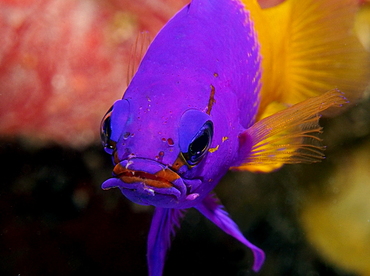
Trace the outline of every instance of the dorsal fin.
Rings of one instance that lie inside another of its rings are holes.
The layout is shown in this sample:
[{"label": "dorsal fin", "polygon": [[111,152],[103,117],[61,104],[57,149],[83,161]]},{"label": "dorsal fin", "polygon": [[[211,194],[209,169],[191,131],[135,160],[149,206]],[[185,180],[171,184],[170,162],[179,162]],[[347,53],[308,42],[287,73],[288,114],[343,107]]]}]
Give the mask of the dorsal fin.
[{"label": "dorsal fin", "polygon": [[132,47],[130,56],[128,64],[127,77],[126,82],[127,80],[127,86],[129,85],[133,77],[137,71],[142,59],[144,56],[149,46],[151,41],[150,36],[148,31],[143,31],[138,34],[136,38],[135,42]]}]

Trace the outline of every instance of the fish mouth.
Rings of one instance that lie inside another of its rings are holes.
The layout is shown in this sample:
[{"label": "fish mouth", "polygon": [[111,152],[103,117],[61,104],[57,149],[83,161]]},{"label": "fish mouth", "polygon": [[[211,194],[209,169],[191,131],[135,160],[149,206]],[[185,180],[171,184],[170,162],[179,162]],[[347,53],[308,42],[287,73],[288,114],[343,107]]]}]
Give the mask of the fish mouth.
[{"label": "fish mouth", "polygon": [[124,168],[120,162],[114,167],[113,172],[119,179],[126,183],[133,183],[140,182],[144,183],[148,186],[159,188],[170,188],[174,186],[172,182],[177,179],[181,178],[178,174],[170,169],[166,168],[160,170],[154,174],[143,171],[129,169],[125,167]]},{"label": "fish mouth", "polygon": [[139,158],[135,158],[137,157],[122,161],[115,165],[113,172],[113,177],[105,181],[102,185],[102,189],[107,190],[113,188],[119,188],[123,194],[133,202],[144,205],[153,205],[158,207],[173,208],[180,207],[186,202],[192,201],[197,198],[199,194],[192,192],[203,182],[199,179],[183,179],[179,174],[169,167],[151,159]]}]

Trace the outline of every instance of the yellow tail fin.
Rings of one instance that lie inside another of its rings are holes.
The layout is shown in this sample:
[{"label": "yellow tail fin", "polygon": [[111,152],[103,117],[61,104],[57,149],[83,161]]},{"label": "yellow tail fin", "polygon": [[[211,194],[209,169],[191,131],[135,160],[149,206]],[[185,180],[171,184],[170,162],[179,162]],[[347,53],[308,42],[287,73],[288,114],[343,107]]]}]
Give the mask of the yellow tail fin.
[{"label": "yellow tail fin", "polygon": [[354,31],[354,25],[358,4],[352,0],[287,0],[273,8],[260,9],[254,0],[243,0],[252,17],[260,40],[263,63],[261,102],[259,113],[260,118],[270,102],[275,101],[289,105],[298,103],[310,97],[317,96],[336,87],[344,93],[350,102],[360,97],[365,89],[370,79],[369,69],[370,71],[369,54],[364,49]]}]

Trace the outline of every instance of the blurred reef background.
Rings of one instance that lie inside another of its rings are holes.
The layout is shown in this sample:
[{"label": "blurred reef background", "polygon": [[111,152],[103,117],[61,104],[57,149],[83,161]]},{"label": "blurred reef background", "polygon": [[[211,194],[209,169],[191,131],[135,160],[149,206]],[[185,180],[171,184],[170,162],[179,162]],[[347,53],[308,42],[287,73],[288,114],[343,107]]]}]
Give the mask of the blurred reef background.
[{"label": "blurred reef background", "polygon": [[[146,240],[153,209],[133,204],[117,190],[101,191],[100,184],[111,175],[112,163],[100,145],[99,130],[100,120],[114,101],[120,98],[127,84],[126,78],[132,46],[139,32],[145,30],[153,37],[172,15],[188,2],[184,0],[134,1],[130,0],[0,0],[0,149],[1,167],[0,172],[0,275],[103,275],[146,275]],[[337,117],[322,120],[327,159],[323,163],[308,165],[286,165],[281,170],[268,174],[256,174],[241,172],[229,172],[215,190],[227,209],[249,240],[266,252],[266,262],[258,275],[340,276],[370,275],[370,100],[368,90],[361,101]],[[257,275],[250,270],[252,262],[251,252],[241,244],[218,229],[194,210],[189,211],[173,242],[165,268],[165,275]],[[356,24],[356,30],[366,48],[370,51],[370,3],[363,0]],[[263,0],[260,3],[266,7],[280,2]]]}]

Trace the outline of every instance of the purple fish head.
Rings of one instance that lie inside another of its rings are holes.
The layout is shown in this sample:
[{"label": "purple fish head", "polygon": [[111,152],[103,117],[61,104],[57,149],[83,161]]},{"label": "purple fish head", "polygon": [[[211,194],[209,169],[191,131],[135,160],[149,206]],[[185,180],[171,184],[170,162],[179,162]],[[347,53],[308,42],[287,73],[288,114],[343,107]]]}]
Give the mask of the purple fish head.
[{"label": "purple fish head", "polygon": [[[239,157],[240,141],[238,135],[253,124],[259,103],[260,75],[260,57],[256,36],[248,14],[242,5],[237,1],[193,1],[170,20],[153,41],[124,95],[123,99],[116,101],[103,119],[101,130],[103,143],[107,152],[112,154],[114,163],[113,177],[102,184],[103,189],[118,187],[126,197],[136,203],[168,208],[188,208],[196,205],[212,190],[231,165],[235,165]],[[244,149],[248,146],[248,141],[242,141]]]},{"label": "purple fish head", "polygon": [[[134,202],[141,204],[167,208],[182,207],[193,203],[200,196],[204,180],[203,170],[207,163],[205,159],[209,152],[213,138],[213,122],[209,115],[196,109],[189,109],[184,112],[176,109],[168,112],[168,117],[163,116],[163,112],[156,112],[148,108],[159,108],[155,102],[144,107],[140,103],[133,100],[122,99],[116,102],[108,114],[103,127],[107,128],[111,125],[111,137],[107,145],[107,151],[112,151],[116,165],[113,171],[115,177],[104,182],[103,188],[119,187],[124,195]],[[118,130],[113,127],[116,120],[127,123],[118,124]],[[119,137],[115,137],[115,133],[120,133]],[[109,144],[115,144],[111,150]],[[136,144],[140,141],[140,145]]]}]

